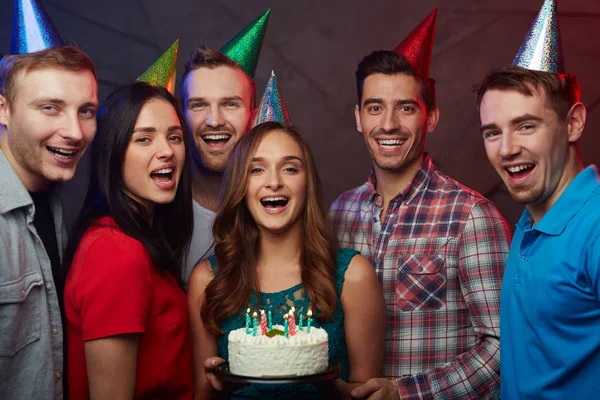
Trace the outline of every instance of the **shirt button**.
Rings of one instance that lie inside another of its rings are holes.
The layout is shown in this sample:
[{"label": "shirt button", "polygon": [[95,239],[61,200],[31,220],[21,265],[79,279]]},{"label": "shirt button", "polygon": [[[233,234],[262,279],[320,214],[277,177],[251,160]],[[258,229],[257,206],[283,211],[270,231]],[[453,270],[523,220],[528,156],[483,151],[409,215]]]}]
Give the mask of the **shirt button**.
[{"label": "shirt button", "polygon": [[51,291],[53,287],[51,283],[47,283],[46,285],[46,289],[49,291]]},{"label": "shirt button", "polygon": [[421,266],[420,265],[418,269],[421,273],[422,272],[424,268]]},{"label": "shirt button", "polygon": [[528,261],[528,257],[527,256],[523,256],[522,259],[525,263],[526,262]]},{"label": "shirt button", "polygon": [[40,243],[40,240],[36,238],[36,242],[39,246]]},{"label": "shirt button", "polygon": [[374,260],[376,265],[378,265],[380,262],[380,258],[377,258]]},{"label": "shirt button", "polygon": [[57,335],[58,334],[58,330],[55,328],[52,329],[52,334],[55,335]]},{"label": "shirt button", "polygon": [[59,380],[61,377],[62,376],[60,372],[56,372],[55,375],[56,380]]},{"label": "shirt button", "polygon": [[30,215],[33,214],[33,206],[29,206],[28,211],[28,212]]}]

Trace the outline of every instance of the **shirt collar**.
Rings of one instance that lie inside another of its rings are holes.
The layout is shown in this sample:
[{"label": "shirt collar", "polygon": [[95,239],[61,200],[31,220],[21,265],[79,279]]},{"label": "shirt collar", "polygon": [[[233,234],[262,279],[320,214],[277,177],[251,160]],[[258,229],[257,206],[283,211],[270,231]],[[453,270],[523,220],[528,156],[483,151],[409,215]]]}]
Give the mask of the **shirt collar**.
[{"label": "shirt collar", "polygon": [[33,202],[27,190],[6,157],[2,150],[0,148],[0,214],[2,214],[13,210],[17,208],[31,205]]},{"label": "shirt collar", "polygon": [[[560,235],[570,221],[581,209],[592,192],[600,186],[600,176],[596,167],[591,165],[579,173],[571,182],[555,203],[542,218],[534,228],[543,233],[550,235]],[[525,214],[530,212],[523,213],[519,223],[521,223]],[[524,222],[527,223],[527,216]]]},{"label": "shirt collar", "polygon": [[[425,153],[423,162],[410,184],[396,195],[391,201],[398,201],[403,200],[407,205],[423,190],[427,187],[435,171],[435,168],[432,160],[428,153]],[[375,171],[371,170],[367,185],[370,193],[369,198],[371,201],[377,195],[376,186],[376,178]]]}]

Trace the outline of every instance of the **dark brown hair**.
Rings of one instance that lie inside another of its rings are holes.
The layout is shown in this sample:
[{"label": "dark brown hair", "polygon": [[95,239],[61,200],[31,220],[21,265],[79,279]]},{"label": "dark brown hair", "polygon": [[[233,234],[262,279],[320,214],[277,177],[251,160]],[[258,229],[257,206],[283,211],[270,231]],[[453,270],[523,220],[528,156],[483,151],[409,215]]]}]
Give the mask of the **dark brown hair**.
[{"label": "dark brown hair", "polygon": [[259,230],[246,205],[245,199],[252,158],[263,138],[271,131],[282,131],[296,141],[302,150],[306,167],[306,201],[301,219],[301,240],[302,246],[300,259],[302,284],[313,309],[318,310],[318,319],[325,320],[332,318],[336,305],[336,292],[335,277],[336,271],[334,238],[322,199],[322,188],[313,157],[307,144],[298,131],[293,128],[287,128],[276,122],[266,122],[255,127],[243,136],[235,146],[227,162],[217,215],[213,227],[213,234],[216,242],[215,251],[217,262],[214,279],[207,285],[201,316],[209,331],[216,335],[223,334],[219,326],[222,321],[248,307],[253,288],[258,295],[260,291],[256,271],[256,258],[259,247]]},{"label": "dark brown hair", "polygon": [[251,87],[251,102],[250,107],[255,108],[255,94],[256,92],[254,79],[249,75],[235,62],[225,55],[215,50],[201,46],[193,50],[190,54],[185,64],[183,73],[180,80],[180,93],[184,110],[187,106],[187,93],[185,87],[185,82],[187,77],[191,71],[201,68],[206,68],[213,69],[219,67],[224,66],[236,69],[244,73]]},{"label": "dark brown hair", "polygon": [[545,99],[549,107],[553,109],[561,119],[565,119],[568,112],[574,104],[580,101],[581,87],[575,75],[569,74],[557,74],[546,72],[530,70],[518,66],[510,65],[492,71],[485,77],[481,83],[474,88],[477,93],[477,110],[479,111],[482,99],[486,92],[490,90],[514,90],[526,96],[533,96],[533,91],[542,89],[545,94]]},{"label": "dark brown hair", "polygon": [[392,51],[379,50],[375,51],[364,58],[358,65],[356,72],[356,79],[358,98],[358,104],[360,109],[362,100],[364,82],[368,76],[379,73],[387,75],[403,74],[414,77],[420,85],[421,95],[425,104],[427,112],[433,111],[436,107],[436,99],[435,80],[422,75],[412,67],[406,58]]},{"label": "dark brown hair", "polygon": [[8,55],[3,58],[0,63],[0,93],[6,98],[9,105],[16,98],[15,86],[18,76],[22,73],[24,74],[30,71],[51,68],[55,68],[64,69],[70,71],[81,71],[88,70],[97,78],[96,71],[92,61],[84,52],[73,46],[59,46],[36,52],[24,54]]}]

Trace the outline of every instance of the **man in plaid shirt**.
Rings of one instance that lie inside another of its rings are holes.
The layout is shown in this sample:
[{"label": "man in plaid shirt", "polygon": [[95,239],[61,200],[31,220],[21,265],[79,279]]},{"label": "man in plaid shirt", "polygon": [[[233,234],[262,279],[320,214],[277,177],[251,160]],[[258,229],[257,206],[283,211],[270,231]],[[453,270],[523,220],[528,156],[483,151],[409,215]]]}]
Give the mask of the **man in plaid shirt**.
[{"label": "man in plaid shirt", "polygon": [[384,376],[388,379],[372,379],[352,392],[352,397],[375,399],[481,399],[498,397],[500,360],[499,343],[499,303],[501,282],[510,240],[510,231],[507,223],[489,200],[436,170],[430,157],[424,151],[425,135],[435,129],[439,115],[435,102],[434,81],[421,72],[429,68],[416,69],[407,58],[390,51],[376,51],[362,60],[356,71],[359,101],[355,111],[357,130],[362,133],[373,162],[373,169],[366,183],[341,195],[329,208],[339,246],[357,249],[372,262],[383,287],[387,308],[386,354]]}]

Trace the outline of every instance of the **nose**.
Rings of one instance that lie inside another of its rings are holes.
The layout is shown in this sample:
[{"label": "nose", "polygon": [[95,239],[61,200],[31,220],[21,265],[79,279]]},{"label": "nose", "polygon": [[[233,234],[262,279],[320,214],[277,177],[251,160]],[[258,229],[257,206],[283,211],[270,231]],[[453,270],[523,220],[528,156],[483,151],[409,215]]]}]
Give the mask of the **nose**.
[{"label": "nose", "polygon": [[169,159],[173,156],[174,152],[171,143],[165,138],[166,139],[157,141],[158,145],[157,151],[156,153],[158,158],[161,159]]},{"label": "nose", "polygon": [[390,132],[398,130],[400,125],[398,116],[393,109],[388,108],[383,112],[381,124],[381,128],[386,132]]},{"label": "nose", "polygon": [[266,187],[272,190],[276,190],[282,187],[282,181],[280,175],[278,171],[272,171],[267,174],[266,181]]},{"label": "nose", "polygon": [[224,124],[223,117],[218,105],[211,105],[209,113],[206,118],[206,125],[215,128],[223,125]]},{"label": "nose", "polygon": [[62,131],[61,129],[61,136],[74,142],[80,142],[83,138],[83,134],[82,121],[77,113],[75,115],[69,116],[66,122],[66,125]]},{"label": "nose", "polygon": [[508,159],[520,153],[520,147],[512,134],[503,134],[502,136],[500,149],[499,154],[502,158]]}]

